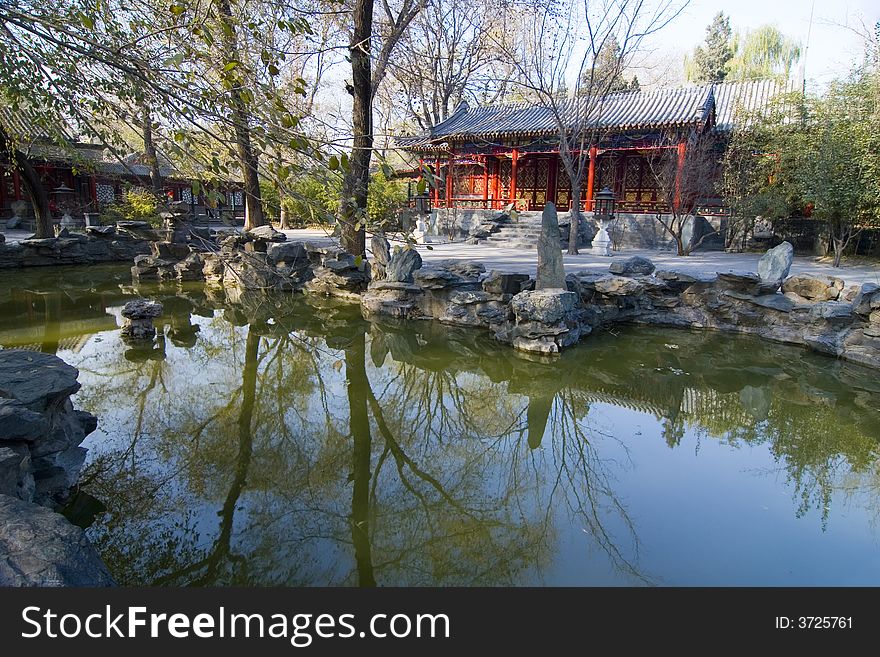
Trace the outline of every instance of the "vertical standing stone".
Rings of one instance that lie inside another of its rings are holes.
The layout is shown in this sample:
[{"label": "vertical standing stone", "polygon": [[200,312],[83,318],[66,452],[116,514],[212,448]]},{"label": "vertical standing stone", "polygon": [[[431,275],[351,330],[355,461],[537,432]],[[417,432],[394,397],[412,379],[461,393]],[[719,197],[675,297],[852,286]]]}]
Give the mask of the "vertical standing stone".
[{"label": "vertical standing stone", "polygon": [[559,231],[557,213],[555,206],[552,202],[547,202],[542,215],[542,229],[537,245],[538,262],[537,266],[536,289],[566,288],[565,277]]}]

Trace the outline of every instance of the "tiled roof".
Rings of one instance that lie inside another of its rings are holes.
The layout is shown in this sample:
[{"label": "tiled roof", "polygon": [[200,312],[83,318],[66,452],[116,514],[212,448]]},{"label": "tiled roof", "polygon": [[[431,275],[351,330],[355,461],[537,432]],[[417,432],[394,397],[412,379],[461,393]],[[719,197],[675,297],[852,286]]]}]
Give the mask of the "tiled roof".
[{"label": "tiled roof", "polygon": [[[686,87],[645,92],[634,92],[611,94],[593,108],[590,116],[584,116],[589,108],[585,104],[593,102],[588,99],[570,99],[560,107],[561,120],[573,131],[582,120],[596,127],[629,130],[663,127],[677,127],[705,122],[713,110],[712,87]],[[547,106],[521,103],[469,108],[465,103],[445,121],[435,126],[430,132],[430,138],[503,137],[513,135],[548,135],[557,133],[557,123],[552,111]]]},{"label": "tiled roof", "polygon": [[760,112],[769,108],[774,98],[779,95],[798,91],[797,82],[782,83],[772,79],[721,83],[715,85],[716,113],[716,129],[723,131],[729,131],[738,121],[742,121],[743,113]]},{"label": "tiled roof", "polygon": [[[790,90],[787,86],[772,80],[758,80],[612,94],[593,110],[588,122],[599,128],[623,131],[670,128],[702,125],[713,116],[716,129],[729,130],[736,119],[739,110],[754,111],[767,107],[775,94]],[[397,143],[404,149],[427,150],[444,142],[471,139],[498,139],[515,136],[540,136],[557,134],[557,124],[552,111],[545,106],[525,103],[472,107],[463,103],[449,118],[433,127],[429,132],[420,135],[398,138]],[[562,108],[563,121],[573,131],[584,113],[584,99],[571,99]]]}]

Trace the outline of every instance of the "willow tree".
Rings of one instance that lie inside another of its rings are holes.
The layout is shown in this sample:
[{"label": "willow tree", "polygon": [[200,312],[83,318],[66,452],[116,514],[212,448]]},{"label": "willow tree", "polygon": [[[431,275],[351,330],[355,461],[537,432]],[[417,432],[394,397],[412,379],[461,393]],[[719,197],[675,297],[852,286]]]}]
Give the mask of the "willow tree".
[{"label": "willow tree", "polygon": [[744,80],[774,78],[784,80],[788,79],[793,65],[800,59],[801,51],[799,42],[787,36],[774,26],[765,25],[734,38],[734,56],[727,62],[728,80]]}]

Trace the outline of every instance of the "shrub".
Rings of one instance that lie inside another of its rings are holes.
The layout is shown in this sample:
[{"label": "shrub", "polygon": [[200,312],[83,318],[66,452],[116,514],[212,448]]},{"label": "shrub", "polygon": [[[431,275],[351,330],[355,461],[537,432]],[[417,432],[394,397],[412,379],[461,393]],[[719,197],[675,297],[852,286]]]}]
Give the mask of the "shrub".
[{"label": "shrub", "polygon": [[123,191],[122,195],[106,208],[102,214],[102,222],[107,223],[114,223],[118,221],[146,221],[156,227],[161,226],[162,222],[158,212],[158,203],[156,198],[150,190],[139,187],[126,187]]}]

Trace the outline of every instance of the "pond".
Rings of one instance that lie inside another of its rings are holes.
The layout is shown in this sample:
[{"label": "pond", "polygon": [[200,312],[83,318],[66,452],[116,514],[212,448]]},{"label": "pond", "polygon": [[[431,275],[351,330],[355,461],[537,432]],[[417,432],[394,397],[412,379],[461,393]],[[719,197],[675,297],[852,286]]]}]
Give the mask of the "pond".
[{"label": "pond", "polygon": [[664,330],[635,326],[591,337],[553,361],[525,357],[478,331],[452,329],[435,322],[377,323],[363,320],[357,306],[295,295],[246,297],[235,302],[199,285],[138,289],[165,304],[162,335],[146,350],[123,344],[117,328],[121,307],[134,293],[125,267],[0,272],[0,346],[51,351],[80,369],[81,390],[73,402],[99,417],[99,429],[85,440],[90,451],[80,487],[105,505],[87,531],[120,583],[144,585],[685,585],[880,585],[880,373],[795,348],[719,333]]}]

